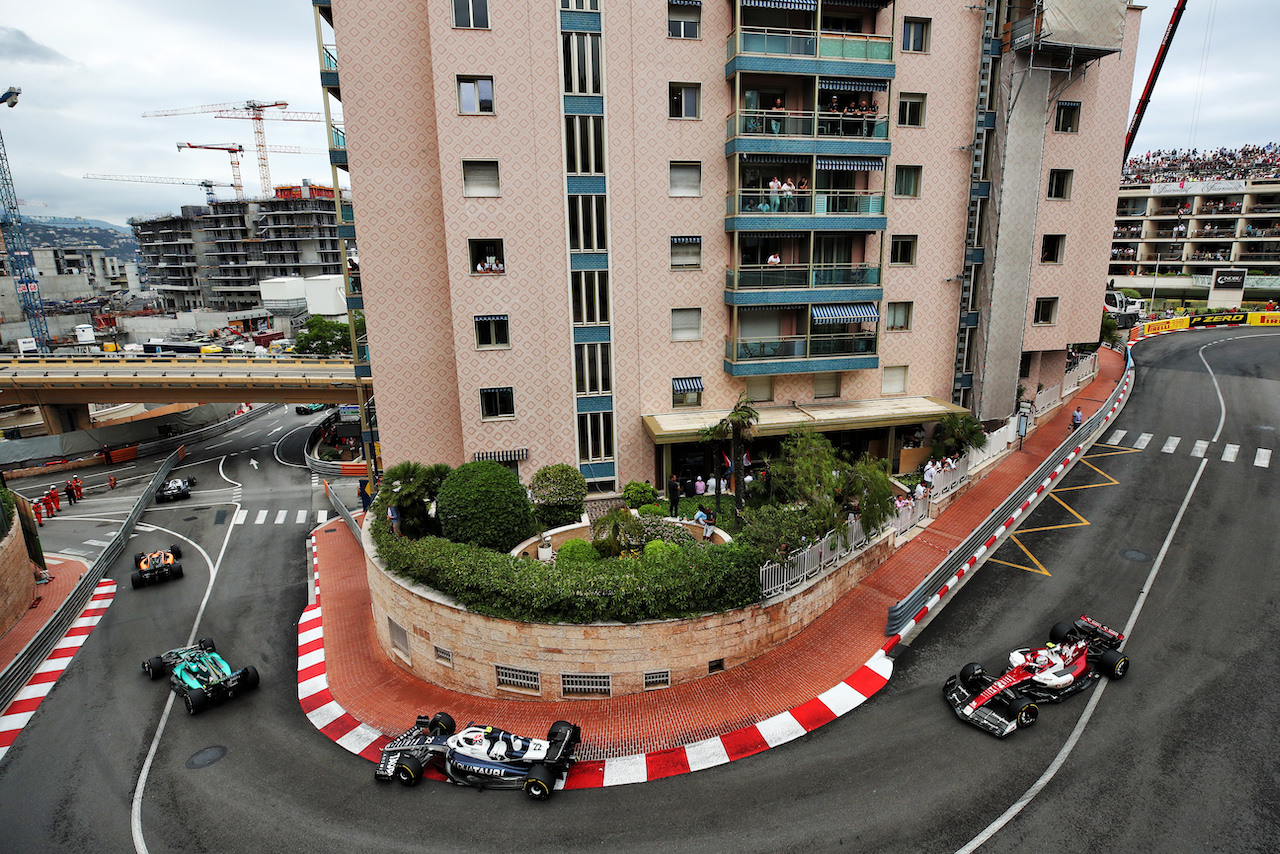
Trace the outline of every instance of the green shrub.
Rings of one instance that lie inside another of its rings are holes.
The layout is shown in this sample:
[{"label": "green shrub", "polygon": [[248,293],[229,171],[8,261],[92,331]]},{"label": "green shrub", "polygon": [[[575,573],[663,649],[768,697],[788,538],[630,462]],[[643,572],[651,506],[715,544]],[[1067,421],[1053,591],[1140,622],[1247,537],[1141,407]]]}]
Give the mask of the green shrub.
[{"label": "green shrub", "polygon": [[695,540],[692,534],[683,525],[673,522],[666,521],[666,519],[650,515],[642,515],[639,519],[642,539],[646,546],[655,541],[662,541],[678,545],[693,544]]},{"label": "green shrub", "polygon": [[318,452],[319,459],[323,461],[330,462],[338,460],[340,456],[339,452],[333,448],[320,448]]},{"label": "green shrub", "polygon": [[416,538],[439,533],[437,523],[429,516],[430,499],[428,495],[428,469],[419,463],[406,461],[392,465],[384,471],[382,481],[374,500],[372,511],[380,518],[384,518],[389,505],[394,504],[400,509],[402,534],[407,537]]},{"label": "green shrub", "polygon": [[638,512],[641,517],[655,516],[658,517],[666,517],[668,508],[661,504],[644,504],[638,508]]},{"label": "green shrub", "polygon": [[556,551],[557,560],[584,562],[594,562],[600,559],[600,555],[591,543],[581,538],[575,538],[566,541]]},{"label": "green shrub", "polygon": [[592,542],[598,552],[603,556],[617,557],[628,551],[637,551],[644,546],[643,530],[639,521],[630,511],[624,508],[616,508],[598,519],[591,525]]},{"label": "green shrub", "polygon": [[570,465],[561,463],[543,467],[536,472],[530,482],[530,491],[533,497],[535,518],[544,529],[556,528],[580,521],[584,511],[584,501],[588,490],[585,478],[578,469]]},{"label": "green shrub", "polygon": [[437,511],[443,536],[454,543],[468,543],[504,553],[532,535],[534,528],[533,511],[526,492],[514,473],[495,461],[478,461],[465,464],[452,471],[442,484],[437,500]]},{"label": "green shrub", "polygon": [[639,509],[644,505],[656,502],[659,496],[658,490],[649,483],[642,483],[632,480],[624,487],[623,498],[628,508]]},{"label": "green shrub", "polygon": [[642,560],[647,563],[663,560],[664,556],[674,552],[680,552],[680,546],[660,539],[653,539],[646,543],[643,552]]}]

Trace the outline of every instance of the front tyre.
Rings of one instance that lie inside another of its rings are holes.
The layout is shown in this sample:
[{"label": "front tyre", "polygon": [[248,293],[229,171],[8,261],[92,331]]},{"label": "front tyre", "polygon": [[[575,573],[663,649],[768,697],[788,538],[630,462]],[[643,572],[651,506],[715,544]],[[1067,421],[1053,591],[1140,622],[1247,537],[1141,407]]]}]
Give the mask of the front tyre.
[{"label": "front tyre", "polygon": [[406,786],[415,786],[422,777],[423,769],[421,762],[413,755],[406,754],[401,756],[397,762],[394,773],[397,780]]},{"label": "front tyre", "polygon": [[177,560],[182,558],[183,554],[182,548],[177,544],[171,544],[170,551],[174,559]]},{"label": "front tyre", "polygon": [[1129,670],[1129,658],[1123,653],[1117,650],[1108,650],[1102,654],[1099,663],[1099,669],[1113,680],[1123,679]]},{"label": "front tyre", "polygon": [[525,793],[531,800],[546,801],[550,796],[554,787],[555,773],[551,768],[543,764],[535,764],[530,768],[523,787]]},{"label": "front tyre", "polygon": [[1075,628],[1073,623],[1066,621],[1060,621],[1052,626],[1049,632],[1049,639],[1052,644],[1060,644],[1067,639],[1074,632]]},{"label": "front tyre", "polygon": [[144,662],[142,666],[147,675],[151,680],[155,680],[161,677],[164,673],[164,662],[162,657],[154,657]]},{"label": "front tyre", "polygon": [[216,652],[216,647],[214,641],[211,637],[206,637],[199,639],[198,646],[203,650],[209,652]]},{"label": "front tyre", "polygon": [[1010,703],[1010,713],[1019,729],[1029,728],[1035,724],[1038,718],[1038,705],[1033,701],[1026,698],[1019,698]]},{"label": "front tyre", "polygon": [[959,680],[962,686],[971,693],[979,693],[984,686],[986,674],[985,670],[980,663],[974,662],[965,665],[961,670],[959,674]]},{"label": "front tyre", "polygon": [[428,734],[435,736],[448,736],[453,734],[456,730],[456,724],[452,716],[444,712],[438,712],[431,718],[427,728]]}]

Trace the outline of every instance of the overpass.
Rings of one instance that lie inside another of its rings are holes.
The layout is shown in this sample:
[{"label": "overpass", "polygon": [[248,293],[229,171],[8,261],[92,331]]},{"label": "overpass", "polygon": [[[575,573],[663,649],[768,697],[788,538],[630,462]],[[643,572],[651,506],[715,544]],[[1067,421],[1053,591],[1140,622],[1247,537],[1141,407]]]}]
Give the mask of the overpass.
[{"label": "overpass", "polygon": [[124,353],[117,355],[71,356],[49,355],[0,356],[0,406],[38,406],[50,434],[90,428],[89,403],[261,402],[358,404],[354,362],[349,358],[330,359],[309,357],[193,355],[159,356]]}]

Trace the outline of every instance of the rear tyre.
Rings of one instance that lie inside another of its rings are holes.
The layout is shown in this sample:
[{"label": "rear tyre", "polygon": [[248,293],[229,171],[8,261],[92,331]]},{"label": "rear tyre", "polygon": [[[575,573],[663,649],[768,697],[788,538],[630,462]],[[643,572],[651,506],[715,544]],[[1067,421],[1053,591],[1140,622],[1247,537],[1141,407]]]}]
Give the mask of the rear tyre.
[{"label": "rear tyre", "polygon": [[1019,729],[1024,729],[1033,726],[1038,718],[1038,707],[1035,702],[1026,698],[1020,697],[1010,703],[1010,712]]},{"label": "rear tyre", "polygon": [[164,663],[162,657],[154,657],[143,662],[143,669],[151,680],[155,680],[161,677],[164,673]]},{"label": "rear tyre", "polygon": [[554,740],[561,733],[571,733],[574,729],[574,725],[568,722],[559,719],[550,726],[548,734],[548,741]]},{"label": "rear tyre", "polygon": [[421,778],[423,770],[421,762],[415,757],[411,755],[402,755],[397,762],[394,773],[397,780],[406,786],[415,786]]},{"label": "rear tyre", "polygon": [[1129,658],[1118,650],[1107,650],[1100,658],[1100,670],[1113,680],[1123,679],[1129,670]]},{"label": "rear tyre", "polygon": [[198,645],[202,650],[209,652],[216,652],[216,646],[213,639],[210,637],[199,638]]},{"label": "rear tyre", "polygon": [[1075,631],[1075,627],[1073,623],[1066,621],[1061,621],[1053,625],[1049,632],[1049,639],[1051,643],[1060,644],[1070,636]]},{"label": "rear tyre", "polygon": [[193,486],[197,485],[197,481],[196,477],[192,476],[187,479],[189,486]]},{"label": "rear tyre", "polygon": [[175,563],[170,568],[169,573],[171,578],[175,579],[182,578],[184,573],[182,565],[179,563]]},{"label": "rear tyre", "polygon": [[170,551],[173,556],[175,560],[181,559],[183,554],[182,549],[179,544],[174,544],[170,546]]},{"label": "rear tyre", "polygon": [[250,665],[244,668],[240,687],[244,690],[250,690],[259,686],[259,675],[255,666]]},{"label": "rear tyre", "polygon": [[206,710],[209,704],[208,698],[203,689],[196,688],[184,694],[184,700],[187,710],[190,715],[194,715]]},{"label": "rear tyre", "polygon": [[133,560],[135,567],[138,567],[146,556],[146,553],[139,552],[135,554]]},{"label": "rear tyre", "polygon": [[523,787],[525,793],[531,800],[544,801],[549,798],[553,790],[556,776],[554,770],[544,764],[535,764],[530,768]]},{"label": "rear tyre", "polygon": [[960,672],[959,676],[959,680],[962,686],[970,692],[975,693],[981,690],[986,675],[985,670],[981,664],[974,662],[965,665]]},{"label": "rear tyre", "polygon": [[437,712],[431,719],[428,725],[427,730],[430,735],[437,736],[448,736],[453,734],[456,730],[456,724],[453,718],[449,714],[442,712]]},{"label": "rear tyre", "polygon": [[131,576],[131,584],[133,589],[138,589],[144,586],[146,582],[141,573],[142,572],[134,571]]}]

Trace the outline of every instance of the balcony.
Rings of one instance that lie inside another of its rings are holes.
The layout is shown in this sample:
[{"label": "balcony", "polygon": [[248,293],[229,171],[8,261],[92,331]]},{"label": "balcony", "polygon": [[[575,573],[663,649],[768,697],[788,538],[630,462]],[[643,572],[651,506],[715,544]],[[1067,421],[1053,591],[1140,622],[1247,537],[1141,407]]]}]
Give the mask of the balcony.
[{"label": "balcony", "polygon": [[819,137],[828,138],[841,138],[846,142],[864,140],[888,141],[889,116],[855,116],[851,114],[821,111],[763,110],[744,110],[729,114],[725,133],[730,140],[740,136],[770,138],[811,139]]},{"label": "balcony", "polygon": [[794,265],[744,265],[736,269],[726,269],[726,291],[805,289],[853,287],[879,287],[881,280],[880,267],[867,264],[817,264],[811,265],[798,264]]},{"label": "balcony", "polygon": [[728,194],[726,201],[726,215],[731,216],[749,214],[765,214],[782,217],[839,215],[844,216],[875,216],[884,214],[884,192],[869,190],[827,190],[807,191],[793,190],[790,196],[770,190],[750,189]]},{"label": "balcony", "polygon": [[878,367],[876,332],[857,332],[840,334],[779,336],[760,338],[724,339],[725,371],[733,376],[809,373],[842,370],[872,369]]},{"label": "balcony", "polygon": [[731,61],[738,55],[750,55],[843,60],[890,63],[893,57],[893,45],[891,36],[885,35],[818,31],[809,29],[789,29],[745,26],[729,35],[726,46],[726,60]]}]

